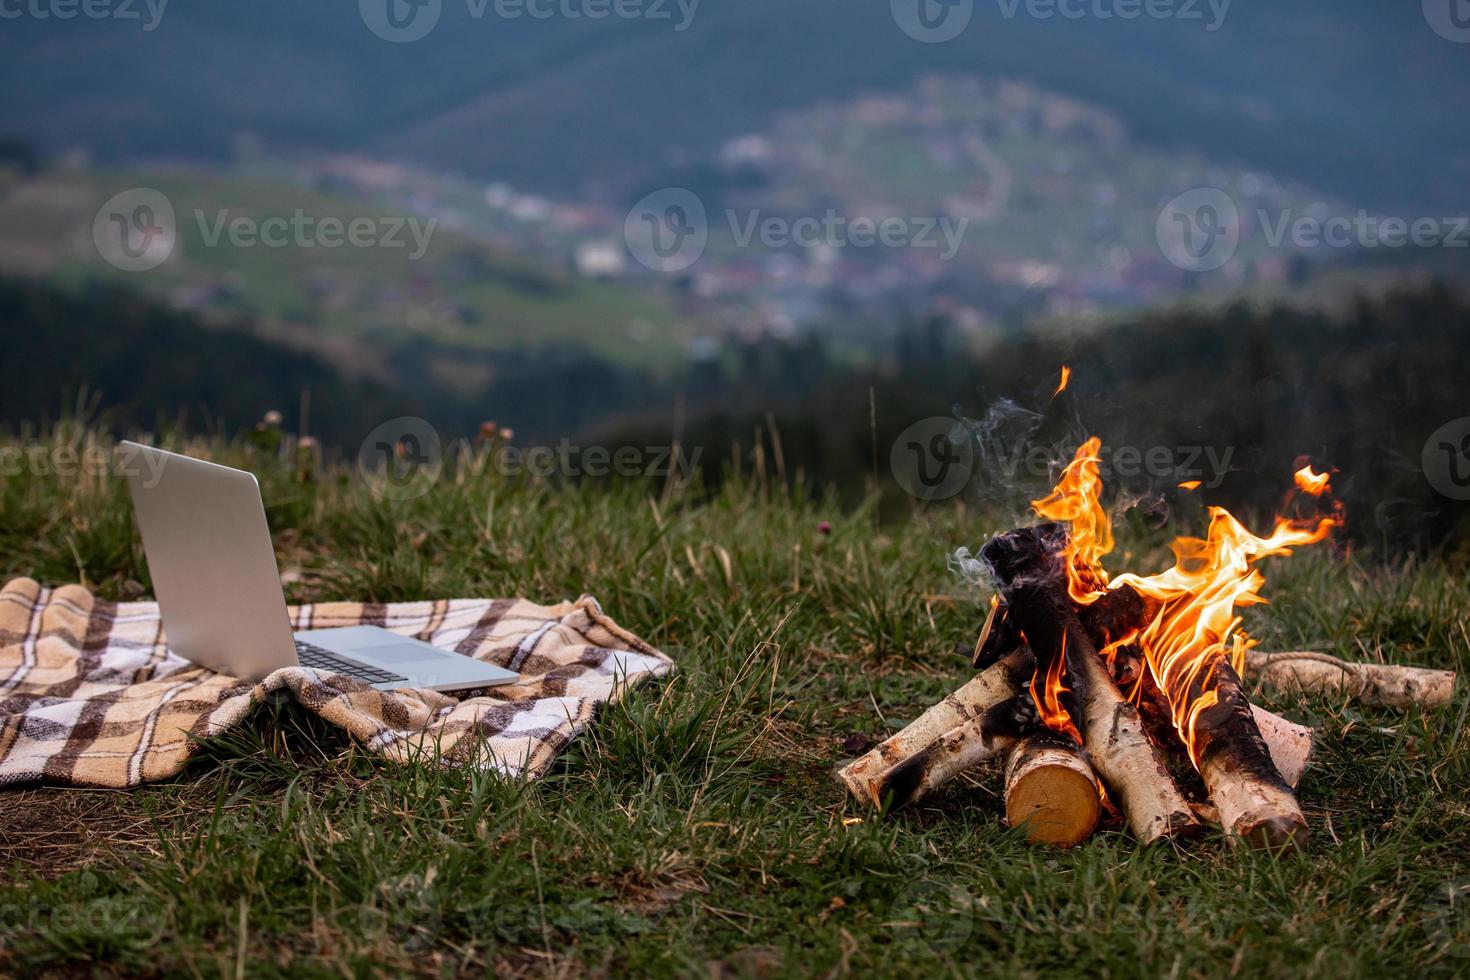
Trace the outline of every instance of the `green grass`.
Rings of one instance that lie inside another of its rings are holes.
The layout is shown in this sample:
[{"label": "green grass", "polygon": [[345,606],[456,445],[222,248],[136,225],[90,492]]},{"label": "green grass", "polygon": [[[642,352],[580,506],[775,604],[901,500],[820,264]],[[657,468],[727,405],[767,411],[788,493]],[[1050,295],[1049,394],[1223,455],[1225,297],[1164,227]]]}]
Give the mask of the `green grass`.
[{"label": "green grass", "polygon": [[[548,600],[592,591],[618,620],[675,656],[681,671],[604,713],[548,777],[528,786],[472,771],[384,765],[288,704],[263,708],[249,725],[211,744],[180,780],[123,794],[34,788],[0,792],[0,973],[238,975],[548,974],[1150,976],[1456,976],[1470,971],[1470,915],[1444,889],[1470,884],[1470,749],[1463,692],[1448,709],[1397,714],[1321,698],[1263,697],[1266,706],[1318,727],[1317,755],[1300,793],[1315,834],[1306,854],[1278,859],[1209,840],[1185,850],[1140,847],[1115,825],[1069,853],[1031,847],[1001,823],[996,774],[981,771],[913,811],[880,817],[854,806],[830,776],[851,734],[885,735],[967,676],[953,644],[974,638],[982,598],[950,577],[945,554],[998,529],[971,509],[935,506],[880,525],[871,507],[848,511],[767,479],[733,480],[717,493],[632,484],[571,488],[501,477],[445,479],[419,500],[384,504],[347,474],[328,470],[303,483],[291,468],[238,447],[191,446],[260,471],[283,568],[302,572],[290,587],[293,600],[518,594]],[[1269,646],[1466,669],[1466,582],[1437,563],[1385,565],[1305,553],[1267,567],[1273,605],[1250,610],[1248,622]],[[0,482],[0,572],[87,584],[115,599],[147,593],[147,578],[122,489],[110,480],[77,481],[27,474]],[[1132,538],[1140,568],[1163,560],[1158,540]],[[51,443],[95,438],[80,430],[51,435]]]}]

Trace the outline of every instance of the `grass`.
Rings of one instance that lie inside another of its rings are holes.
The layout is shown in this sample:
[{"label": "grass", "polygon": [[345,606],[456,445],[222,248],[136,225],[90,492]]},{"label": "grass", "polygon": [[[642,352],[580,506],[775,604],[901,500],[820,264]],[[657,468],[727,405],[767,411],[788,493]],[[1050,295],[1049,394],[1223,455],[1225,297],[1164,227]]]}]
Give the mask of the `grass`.
[{"label": "grass", "polygon": [[[971,509],[930,506],[897,523],[752,475],[712,492],[629,483],[572,487],[500,477],[443,477],[429,494],[408,502],[377,501],[358,478],[330,469],[303,483],[293,468],[239,446],[197,443],[188,447],[259,471],[293,600],[519,594],[548,600],[592,591],[618,620],[675,656],[681,671],[606,712],[548,777],[528,786],[474,771],[384,765],[290,704],[263,707],[247,726],[211,743],[180,780],[125,793],[29,788],[0,792],[0,972],[12,974],[339,975],[553,974],[1146,976],[1457,976],[1470,970],[1470,913],[1446,890],[1470,886],[1470,749],[1463,692],[1448,709],[1398,714],[1322,698],[1262,697],[1268,707],[1318,727],[1317,755],[1300,792],[1315,834],[1306,854],[1280,859],[1208,841],[1187,850],[1141,849],[1115,825],[1069,853],[1033,848],[1001,823],[996,774],[979,772],[914,811],[878,817],[853,805],[830,776],[854,736],[883,737],[967,676],[953,644],[973,638],[983,598],[946,571],[946,553],[998,529]],[[1267,567],[1273,605],[1249,611],[1249,624],[1273,648],[1305,647],[1360,658],[1467,668],[1467,586],[1459,573],[1431,562],[1385,564],[1306,553]],[[0,572],[58,583],[81,581],[115,599],[147,594],[148,581],[123,490],[111,478],[61,479],[29,468],[0,482]],[[1162,562],[1161,541],[1129,533],[1138,568]],[[44,444],[83,446],[97,436],[63,428]]]}]

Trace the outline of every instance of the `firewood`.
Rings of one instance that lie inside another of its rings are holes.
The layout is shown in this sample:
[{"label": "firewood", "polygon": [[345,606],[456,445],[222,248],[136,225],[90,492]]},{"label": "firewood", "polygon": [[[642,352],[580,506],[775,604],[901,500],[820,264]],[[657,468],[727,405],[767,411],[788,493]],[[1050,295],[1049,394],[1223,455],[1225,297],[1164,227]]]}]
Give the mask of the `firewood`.
[{"label": "firewood", "polygon": [[1006,819],[1009,826],[1023,828],[1031,842],[1052,844],[1064,848],[1074,846],[1087,838],[1096,827],[1101,811],[1100,792],[1095,775],[1075,742],[1047,729],[1017,741],[1010,751],[1006,767],[1005,792]]},{"label": "firewood", "polygon": [[[1013,697],[992,706],[983,713],[964,722],[923,748],[868,780],[869,798],[893,809],[919,801],[959,774],[989,760],[1005,757],[1023,737],[1045,731],[1030,694],[1018,691]],[[1035,672],[1029,654],[1019,665],[1028,678]]]},{"label": "firewood", "polygon": [[1028,650],[1022,648],[1012,650],[990,667],[928,709],[912,723],[839,771],[839,777],[856,799],[870,805],[879,805],[883,799],[873,788],[886,771],[908,760],[967,722],[980,720],[988,710],[1016,695],[1032,673],[1032,660]]},{"label": "firewood", "polygon": [[949,780],[983,762],[1003,756],[1015,745],[1017,738],[1012,726],[996,721],[1010,702],[1003,702],[980,716],[962,723],[933,742],[868,780],[867,795],[871,801],[894,809],[920,801]]},{"label": "firewood", "polygon": [[1366,705],[1405,709],[1411,706],[1436,707],[1449,703],[1454,696],[1455,672],[1414,667],[1347,662],[1326,654],[1307,652],[1264,653],[1252,650],[1246,654],[1245,673],[1256,685],[1289,693],[1299,692],[1346,695]]},{"label": "firewood", "polygon": [[1298,786],[1309,759],[1313,744],[1313,729],[1300,725],[1253,704],[1252,711],[1258,728],[1266,744],[1270,757],[1283,780],[1294,789]]},{"label": "firewood", "polygon": [[[1158,603],[1141,595],[1132,586],[1124,585],[1110,591],[1095,602],[1077,610],[1079,619],[1096,647],[1103,648],[1131,631],[1142,628],[1158,609]],[[1025,643],[1021,633],[1009,615],[1007,605],[992,606],[991,614],[981,635],[981,642],[976,645],[973,664],[978,668],[984,667],[1004,653]]]},{"label": "firewood", "polygon": [[1201,826],[1167,770],[1166,763],[1147,736],[1137,710],[1117,689],[1068,596],[1060,557],[1067,533],[1061,525],[1049,524],[1013,531],[992,539],[980,552],[994,573],[1007,602],[1009,614],[1026,637],[1039,663],[1057,655],[1064,657],[1073,698],[1080,708],[1080,730],[1093,766],[1125,814],[1136,836],[1144,842],[1197,832]]},{"label": "firewood", "polygon": [[1235,670],[1227,660],[1222,659],[1209,670],[1203,670],[1189,692],[1193,699],[1214,699],[1212,703],[1192,713],[1190,724],[1193,740],[1191,753],[1219,812],[1221,822],[1227,833],[1261,847],[1280,848],[1289,844],[1301,846],[1308,836],[1306,822],[1292,789],[1275,766]]},{"label": "firewood", "polygon": [[[1148,733],[1156,745],[1175,747],[1181,754],[1185,751],[1174,724],[1167,700],[1154,683],[1142,661],[1142,653],[1137,647],[1127,646],[1118,651],[1113,664],[1113,678],[1138,706]],[[1272,759],[1283,779],[1295,790],[1310,756],[1314,737],[1312,729],[1292,722],[1257,705],[1251,704],[1252,713]],[[1140,689],[1135,693],[1132,686],[1136,683]],[[1218,813],[1210,818],[1218,823]]]}]

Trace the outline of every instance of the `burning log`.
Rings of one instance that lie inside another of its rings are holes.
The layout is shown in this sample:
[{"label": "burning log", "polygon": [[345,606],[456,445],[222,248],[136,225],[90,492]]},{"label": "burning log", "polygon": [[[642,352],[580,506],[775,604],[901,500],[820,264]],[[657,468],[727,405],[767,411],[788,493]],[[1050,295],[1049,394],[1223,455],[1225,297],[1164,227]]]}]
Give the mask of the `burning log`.
[{"label": "burning log", "polygon": [[[1143,627],[1158,609],[1158,603],[1143,596],[1130,586],[1125,585],[1110,591],[1093,603],[1077,610],[1079,620],[1096,647],[1102,649],[1114,640]],[[993,606],[980,642],[975,649],[973,664],[978,668],[986,666],[1002,655],[1026,643],[1010,614],[1008,604]]]},{"label": "burning log", "polygon": [[1307,652],[1268,653],[1249,651],[1246,656],[1245,673],[1258,685],[1290,693],[1297,692],[1346,695],[1368,705],[1405,709],[1413,705],[1424,707],[1442,706],[1453,699],[1455,681],[1455,672],[1411,667],[1346,662],[1326,654]]},{"label": "burning log", "polygon": [[1201,673],[1191,688],[1193,708],[1190,715],[1191,753],[1218,809],[1221,823],[1227,832],[1259,846],[1274,848],[1304,843],[1308,833],[1306,822],[1294,793],[1273,762],[1235,669],[1223,658]]},{"label": "burning log", "polygon": [[1016,742],[1010,751],[1005,774],[1005,802],[1007,823],[1013,827],[1023,828],[1031,842],[1071,847],[1087,838],[1095,829],[1101,812],[1100,791],[1095,774],[1084,758],[1080,748],[1069,739],[1049,729],[1043,729]]},{"label": "burning log", "polygon": [[[1110,667],[1113,680],[1139,707],[1149,734],[1159,744],[1180,745],[1167,700],[1148,674],[1141,649],[1130,644],[1115,652]],[[1306,766],[1313,744],[1313,729],[1292,722],[1252,703],[1252,714],[1266,744],[1270,757],[1285,781],[1295,789]]]},{"label": "burning log", "polygon": [[[1016,696],[1033,671],[1029,650],[1015,649],[929,709],[907,727],[838,771],[841,780],[858,800],[876,806],[883,802],[884,793],[892,788],[891,770],[900,765],[908,765],[909,776],[899,779],[898,786],[913,786],[920,796],[955,773],[999,750],[985,747],[980,736],[985,713]],[[914,759],[935,745],[929,763],[917,763],[920,773],[914,774]],[[917,798],[910,793],[889,802],[894,806]],[[958,730],[974,728],[974,735],[958,737]],[[932,775],[922,772],[927,765],[935,767]],[[943,741],[949,747],[938,746]]]},{"label": "burning log", "polygon": [[1025,635],[1040,664],[1060,661],[1066,667],[1066,680],[1072,684],[1071,699],[1080,709],[1079,731],[1096,770],[1121,807],[1138,839],[1145,842],[1196,832],[1200,826],[1169,773],[1164,761],[1148,738],[1136,709],[1119,692],[1069,597],[1061,554],[1066,541],[1066,529],[1057,523],[1025,528],[996,537],[982,549],[1007,601],[1009,616]]}]

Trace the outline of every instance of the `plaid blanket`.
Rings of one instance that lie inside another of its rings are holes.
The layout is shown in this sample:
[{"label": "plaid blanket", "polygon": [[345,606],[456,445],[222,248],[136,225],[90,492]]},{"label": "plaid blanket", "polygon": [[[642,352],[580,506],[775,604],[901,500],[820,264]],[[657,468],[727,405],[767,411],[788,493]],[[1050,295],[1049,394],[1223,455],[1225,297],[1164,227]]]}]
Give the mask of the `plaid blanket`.
[{"label": "plaid blanket", "polygon": [[128,787],[176,775],[203,739],[237,725],[271,692],[288,691],[302,706],[347,731],[375,754],[398,761],[434,756],[450,764],[475,764],[533,778],[545,772],[560,749],[588,725],[598,704],[616,700],[634,684],[671,671],[672,661],[614,623],[591,596],[547,607],[519,599],[459,599],[390,604],[328,603],[291,608],[294,629],[375,625],[516,671],[520,682],[461,699],[426,690],[379,691],[343,675],[299,667],[280,669],[256,684],[196,667],[167,650],[156,603],[102,602],[80,585],[49,589],[22,577],[0,588],[0,786],[39,780],[77,786]]}]

